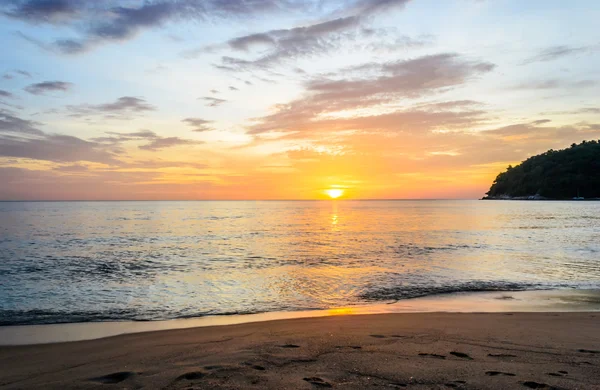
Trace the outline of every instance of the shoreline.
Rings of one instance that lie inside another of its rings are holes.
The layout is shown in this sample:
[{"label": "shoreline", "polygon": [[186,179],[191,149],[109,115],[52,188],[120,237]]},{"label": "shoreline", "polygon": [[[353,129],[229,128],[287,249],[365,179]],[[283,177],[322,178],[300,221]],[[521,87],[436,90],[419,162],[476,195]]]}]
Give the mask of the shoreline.
[{"label": "shoreline", "polygon": [[413,313],[333,316],[318,318],[306,318],[129,334],[94,340],[40,345],[0,347],[0,386],[7,389],[30,388],[106,388],[229,389],[252,388],[256,389],[381,388],[438,389],[450,388],[473,389],[539,388],[554,389],[595,389],[600,381],[600,313],[547,313]]},{"label": "shoreline", "polygon": [[420,313],[512,313],[520,312],[533,313],[562,312],[593,312],[600,311],[600,290],[584,289],[564,289],[560,290],[494,291],[480,292],[463,292],[443,294],[401,300],[394,302],[333,308],[318,310],[269,312],[253,314],[223,315],[152,321],[116,321],[0,326],[0,346],[34,345],[99,339],[127,334],[141,334],[149,332],[266,322],[276,320],[289,320],[305,318],[314,318],[347,315],[357,316],[377,314]]}]

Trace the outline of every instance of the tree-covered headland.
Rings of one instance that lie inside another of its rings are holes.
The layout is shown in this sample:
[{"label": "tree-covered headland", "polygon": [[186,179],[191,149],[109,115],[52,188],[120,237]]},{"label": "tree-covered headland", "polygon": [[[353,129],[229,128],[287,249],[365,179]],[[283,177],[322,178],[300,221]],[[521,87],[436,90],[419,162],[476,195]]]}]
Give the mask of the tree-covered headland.
[{"label": "tree-covered headland", "polygon": [[507,170],[498,175],[484,199],[549,199],[600,198],[600,141],[584,141],[580,144],[572,144],[569,148],[562,150],[550,150],[542,154],[531,157],[514,167],[508,166]]}]

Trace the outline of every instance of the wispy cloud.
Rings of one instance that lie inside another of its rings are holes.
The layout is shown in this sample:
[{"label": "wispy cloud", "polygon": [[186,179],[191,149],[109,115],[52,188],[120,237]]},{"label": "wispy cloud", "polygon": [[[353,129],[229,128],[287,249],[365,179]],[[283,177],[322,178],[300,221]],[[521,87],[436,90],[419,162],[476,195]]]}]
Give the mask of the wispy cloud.
[{"label": "wispy cloud", "polygon": [[519,84],[514,87],[516,89],[529,89],[533,90],[556,89],[568,89],[573,88],[578,89],[585,88],[589,88],[597,86],[599,82],[595,80],[584,80],[574,81],[558,79],[548,79],[544,80],[537,80],[529,81]]},{"label": "wispy cloud", "polygon": [[580,54],[588,52],[598,47],[594,46],[581,46],[561,45],[546,48],[522,62],[523,65],[532,63],[537,62],[546,62],[556,60],[565,57],[573,55]]},{"label": "wispy cloud", "polygon": [[210,126],[213,122],[214,121],[207,120],[200,118],[187,118],[182,120],[182,123],[183,122],[194,128],[192,131],[197,132],[201,132],[213,130],[214,129]]},{"label": "wispy cloud", "polygon": [[160,27],[167,23],[178,20],[192,20],[201,21],[211,18],[234,18],[242,16],[246,17],[262,13],[303,8],[302,2],[287,0],[229,0],[225,1],[219,0],[196,1],[192,0],[158,0],[150,2],[126,3],[116,0],[109,0],[94,2],[67,0],[8,0],[0,4],[0,12],[7,17],[34,24],[46,23],[71,27],[82,35],[78,38],[59,39],[50,43],[37,42],[43,46],[67,54],[76,54],[84,52],[104,43],[128,40],[144,30]]},{"label": "wispy cloud", "polygon": [[198,99],[201,100],[207,101],[206,106],[212,107],[216,107],[219,106],[224,103],[228,101],[227,100],[213,97],[202,97]]},{"label": "wispy cloud", "polygon": [[58,162],[83,161],[89,161],[105,163],[116,163],[115,153],[97,142],[86,141],[76,137],[58,134],[48,134],[38,129],[39,123],[17,117],[4,111],[0,110],[0,156],[9,157],[26,158]]},{"label": "wispy cloud", "polygon": [[152,140],[147,144],[139,146],[140,149],[145,150],[154,151],[165,148],[183,145],[191,145],[203,143],[199,141],[183,139],[178,137],[159,137]]},{"label": "wispy cloud", "polygon": [[66,92],[70,90],[73,86],[73,84],[69,82],[59,81],[47,81],[43,82],[32,84],[24,88],[24,90],[31,94],[38,95],[42,95],[49,92]]},{"label": "wispy cloud", "polygon": [[147,112],[157,110],[154,106],[148,103],[144,99],[130,96],[125,96],[118,98],[115,102],[100,104],[84,104],[75,106],[71,105],[66,107],[72,117],[82,117],[100,115],[104,116],[105,118],[124,119],[129,119],[135,114],[143,114]]},{"label": "wispy cloud", "polygon": [[[343,69],[330,77],[314,78],[306,82],[306,96],[287,104],[280,105],[276,113],[263,117],[248,130],[252,135],[272,131],[294,131],[300,126],[308,125],[323,114],[366,107],[374,107],[403,98],[414,98],[444,91],[463,84],[494,69],[495,65],[485,61],[467,59],[453,53],[443,53],[413,59],[384,63],[367,63],[351,69]],[[349,78],[358,67],[361,71],[356,78]]]}]

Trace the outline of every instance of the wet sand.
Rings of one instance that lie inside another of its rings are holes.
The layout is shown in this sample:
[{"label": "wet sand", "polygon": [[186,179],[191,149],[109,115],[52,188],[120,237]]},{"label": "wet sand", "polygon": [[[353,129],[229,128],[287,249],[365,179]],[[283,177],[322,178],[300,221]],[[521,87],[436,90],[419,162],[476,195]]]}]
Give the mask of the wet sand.
[{"label": "wet sand", "polygon": [[130,334],[95,340],[41,345],[0,347],[0,389],[42,388],[87,388],[246,389],[315,389],[332,388],[355,389],[372,388],[445,389],[449,388],[482,389],[540,388],[545,389],[600,389],[600,313],[497,313],[475,314],[443,313],[352,315],[296,319]]}]

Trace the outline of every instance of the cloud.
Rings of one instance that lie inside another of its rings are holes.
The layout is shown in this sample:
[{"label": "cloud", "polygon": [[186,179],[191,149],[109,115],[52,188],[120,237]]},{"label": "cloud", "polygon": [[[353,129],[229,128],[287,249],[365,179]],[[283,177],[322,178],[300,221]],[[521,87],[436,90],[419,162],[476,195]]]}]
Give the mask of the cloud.
[{"label": "cloud", "polygon": [[[367,0],[355,2],[344,2],[341,7],[334,12],[338,17],[314,22],[308,25],[286,29],[276,29],[239,36],[229,40],[224,44],[206,46],[198,49],[184,52],[184,57],[192,58],[198,55],[223,49],[227,47],[235,51],[249,52],[255,48],[267,49],[261,52],[260,56],[251,60],[222,56],[220,64],[215,65],[218,69],[233,71],[238,71],[256,68],[264,68],[285,60],[322,54],[333,50],[359,37],[367,38],[371,37],[375,41],[370,44],[371,49],[382,49],[385,45],[396,50],[400,47],[413,47],[424,44],[424,41],[405,37],[397,38],[392,42],[385,41],[380,34],[385,34],[384,30],[363,29],[359,27],[372,16],[387,11],[403,8],[410,0]],[[361,45],[360,50],[364,50],[366,45]]]},{"label": "cloud", "polygon": [[223,99],[211,97],[201,97],[200,100],[203,100],[207,102],[206,106],[212,107],[216,107],[228,101]]},{"label": "cloud", "polygon": [[13,79],[15,75],[18,75],[23,76],[29,78],[33,77],[32,76],[29,72],[23,70],[17,69],[13,71],[6,72],[2,77],[7,80]]},{"label": "cloud", "polygon": [[53,92],[57,91],[61,92],[65,92],[71,89],[73,85],[72,83],[60,81],[47,81],[43,82],[32,84],[23,89],[31,94],[38,95],[42,95],[48,92]]},{"label": "cloud", "polygon": [[49,23],[56,24],[67,21],[75,17],[78,13],[78,9],[75,0],[37,0],[15,1],[7,0],[4,6],[4,15],[8,17],[25,21],[36,24],[39,23]]},{"label": "cloud", "polygon": [[13,94],[9,92],[4,90],[0,90],[0,97],[9,98],[14,98],[14,96]]},{"label": "cloud", "polygon": [[164,137],[166,138],[157,137],[147,144],[139,146],[139,149],[151,151],[155,151],[161,149],[175,146],[199,144],[203,142],[197,141],[184,139],[177,137]]},{"label": "cloud", "polygon": [[0,119],[0,157],[6,157],[25,158],[58,162],[67,162],[88,161],[109,164],[117,163],[114,152],[109,150],[99,143],[86,141],[76,137],[57,134],[48,134],[31,127],[31,122],[17,118],[13,118],[6,121],[6,116],[4,120]]},{"label": "cloud", "polygon": [[142,150],[153,151],[165,148],[182,145],[191,145],[200,144],[203,142],[192,140],[184,139],[177,137],[162,137],[149,130],[140,130],[135,132],[122,133],[114,132],[105,132],[109,136],[92,138],[92,141],[108,145],[117,146],[125,142],[134,141],[144,141],[148,143],[137,147]]},{"label": "cloud", "polygon": [[212,121],[199,118],[187,118],[182,120],[182,123],[183,122],[195,128],[192,130],[195,132],[201,132],[213,130],[214,129],[210,126],[209,125],[214,122]]},{"label": "cloud", "polygon": [[[271,131],[292,131],[300,125],[311,123],[324,114],[367,107],[374,107],[401,99],[422,97],[434,93],[442,92],[463,84],[494,69],[495,65],[488,62],[468,59],[453,53],[444,53],[406,60],[384,63],[368,63],[357,67],[342,69],[332,76],[315,78],[306,82],[307,95],[288,104],[279,105],[277,112],[262,118],[254,125],[249,128],[249,134],[258,134]],[[358,69],[359,75],[353,78],[352,76]]]},{"label": "cloud", "polygon": [[84,104],[76,106],[71,105],[67,106],[67,110],[71,112],[71,116],[76,117],[84,117],[88,116],[101,115],[106,118],[121,119],[129,119],[132,114],[142,114],[151,111],[156,111],[155,107],[149,104],[142,98],[128,96],[124,96],[117,99],[116,101],[109,103],[93,105],[89,104]]},{"label": "cloud", "polygon": [[92,1],[66,0],[6,0],[0,7],[0,12],[8,17],[34,24],[48,23],[70,27],[80,32],[80,38],[60,39],[50,43],[43,43],[42,46],[66,54],[75,54],[87,51],[101,44],[109,42],[120,42],[130,39],[144,30],[162,26],[169,22],[186,20],[201,21],[211,18],[227,18],[246,17],[269,12],[298,9],[304,7],[303,3],[290,0],[209,0],[205,1],[187,0],[160,0],[140,2],[124,2],[116,0]]},{"label": "cloud", "polygon": [[32,76],[29,72],[22,70],[17,69],[17,70],[13,71],[16,73],[26,77],[31,78]]},{"label": "cloud", "polygon": [[4,133],[6,136],[6,133],[22,134],[39,135],[43,135],[43,132],[37,129],[36,127],[39,123],[33,121],[22,119],[18,117],[13,115],[8,111],[0,109],[0,134]]},{"label": "cloud", "polygon": [[546,62],[551,61],[568,56],[578,54],[585,53],[590,51],[595,48],[592,46],[579,46],[559,45],[557,46],[553,46],[542,50],[538,53],[522,62],[522,65],[528,64],[536,62]]},{"label": "cloud", "polygon": [[586,88],[593,87],[598,85],[598,81],[592,80],[588,80],[572,81],[556,79],[548,79],[546,80],[528,81],[517,85],[513,88],[518,89],[526,89],[541,90],[546,89],[569,88]]}]

